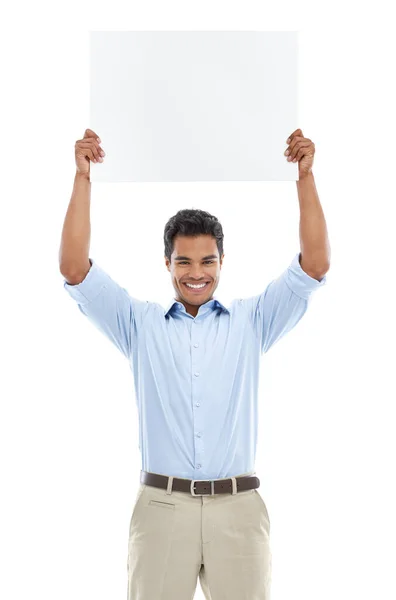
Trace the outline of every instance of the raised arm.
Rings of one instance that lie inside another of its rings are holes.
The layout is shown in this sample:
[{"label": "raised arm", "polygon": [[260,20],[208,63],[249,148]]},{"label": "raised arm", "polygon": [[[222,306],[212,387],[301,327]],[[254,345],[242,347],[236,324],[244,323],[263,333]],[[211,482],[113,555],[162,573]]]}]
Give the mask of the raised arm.
[{"label": "raised arm", "polygon": [[243,303],[260,344],[261,352],[265,353],[286,334],[294,328],[306,312],[313,293],[326,284],[326,276],[330,263],[330,248],[325,219],[316,188],[312,171],[313,159],[315,148],[312,141],[302,136],[302,131],[298,128],[286,142],[289,146],[285,153],[288,161],[299,162],[299,178],[297,186],[300,209],[300,244],[301,252],[297,253],[288,267],[279,277],[270,282],[262,293],[244,300]]},{"label": "raised arm", "polygon": [[64,278],[64,288],[77,304],[79,309],[122,353],[125,357],[129,359],[136,342],[140,326],[149,307],[149,303],[131,297],[127,291],[113,279],[89,256],[90,240],[90,199],[91,187],[89,167],[90,161],[101,162],[99,140],[92,130],[87,129],[83,140],[77,141],[75,148],[77,170],[75,176],[73,192],[64,222],[59,258],[60,270]]},{"label": "raised arm", "polygon": [[77,284],[85,278],[91,266],[89,259],[90,237],[91,230],[90,223],[90,202],[91,192],[90,169],[90,160],[95,162],[103,160],[100,155],[101,149],[99,145],[100,138],[91,130],[87,128],[83,139],[76,142],[75,151],[76,171],[73,190],[63,226],[59,256],[59,267],[62,274],[70,284]]},{"label": "raised arm", "polygon": [[299,168],[299,179],[296,183],[297,187],[300,211],[300,230],[301,266],[304,271],[317,280],[321,280],[329,269],[330,264],[331,252],[328,236],[326,222],[317,191],[312,170],[316,145],[309,138],[304,138],[301,129],[297,129],[286,141],[289,145],[285,153],[288,161],[298,162]]}]

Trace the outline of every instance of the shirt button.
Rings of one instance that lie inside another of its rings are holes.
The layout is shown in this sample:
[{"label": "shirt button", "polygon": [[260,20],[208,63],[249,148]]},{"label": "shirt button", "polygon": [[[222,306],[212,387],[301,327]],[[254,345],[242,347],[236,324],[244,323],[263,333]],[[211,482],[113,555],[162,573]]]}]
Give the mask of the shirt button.
[{"label": "shirt button", "polygon": [[199,376],[199,372],[195,372],[194,374],[197,378]]},{"label": "shirt button", "polygon": [[196,406],[199,407],[200,405],[199,401],[198,403],[197,401]]},{"label": "shirt button", "polygon": [[201,437],[202,434],[201,433],[197,433],[197,437]]},{"label": "shirt button", "polygon": [[197,464],[197,466],[196,466],[198,469],[201,468],[201,464]]},{"label": "shirt button", "polygon": [[195,346],[193,347],[198,348],[199,344],[197,343],[193,345]]}]

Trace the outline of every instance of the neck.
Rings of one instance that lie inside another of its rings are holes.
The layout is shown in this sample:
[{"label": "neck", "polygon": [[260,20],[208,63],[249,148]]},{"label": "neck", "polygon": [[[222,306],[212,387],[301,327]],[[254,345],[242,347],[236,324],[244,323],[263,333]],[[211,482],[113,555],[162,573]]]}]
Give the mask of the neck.
[{"label": "neck", "polygon": [[[184,305],[186,312],[194,317],[196,317],[198,313],[199,307],[202,305],[196,305],[190,304],[184,300],[176,296],[176,300]],[[204,303],[203,304],[207,302],[212,299],[212,297],[207,299],[206,299]]]}]

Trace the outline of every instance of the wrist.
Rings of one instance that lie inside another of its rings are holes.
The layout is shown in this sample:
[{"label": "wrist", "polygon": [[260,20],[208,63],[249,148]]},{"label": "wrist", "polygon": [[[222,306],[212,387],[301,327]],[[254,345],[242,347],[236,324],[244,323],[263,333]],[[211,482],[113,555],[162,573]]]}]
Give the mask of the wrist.
[{"label": "wrist", "polygon": [[311,168],[308,172],[303,173],[299,173],[299,178],[297,181],[298,184],[298,181],[302,181],[308,179],[313,179],[313,172]]},{"label": "wrist", "polygon": [[76,171],[75,175],[75,179],[81,180],[85,180],[90,182],[90,173],[84,172]]}]

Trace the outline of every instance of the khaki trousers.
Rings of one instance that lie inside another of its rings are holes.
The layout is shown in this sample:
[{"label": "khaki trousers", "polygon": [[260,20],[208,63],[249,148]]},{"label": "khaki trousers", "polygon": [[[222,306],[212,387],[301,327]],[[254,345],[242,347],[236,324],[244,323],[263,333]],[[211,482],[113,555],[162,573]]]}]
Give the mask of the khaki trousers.
[{"label": "khaki trousers", "polygon": [[270,521],[265,503],[258,490],[254,489],[236,493],[209,495],[195,497],[185,492],[173,492],[140,483],[130,522],[127,565],[128,573],[127,600],[193,600],[198,579],[206,600],[269,600],[271,581]]}]

